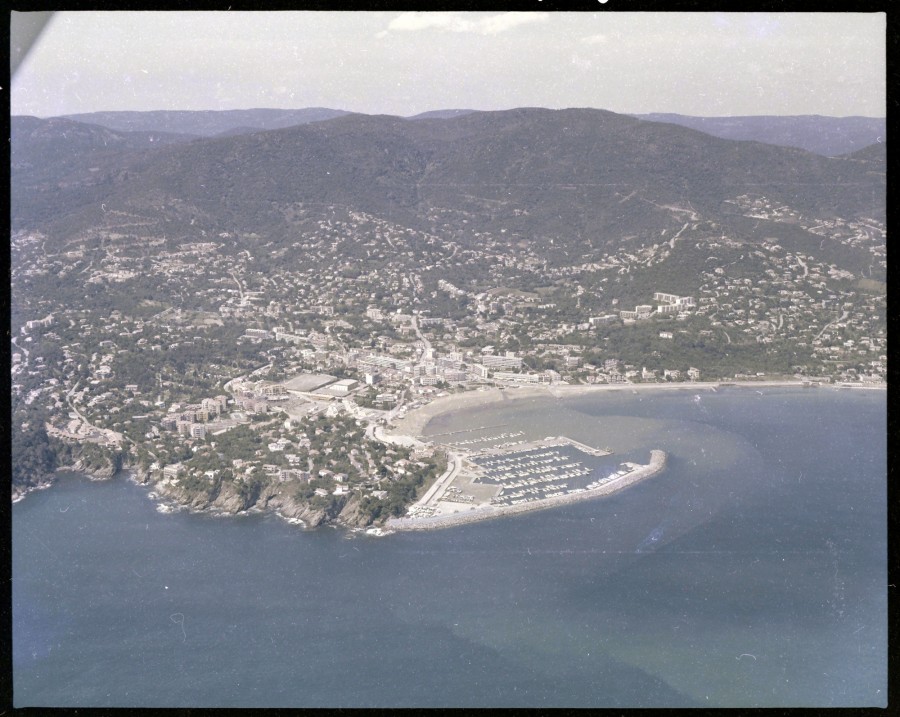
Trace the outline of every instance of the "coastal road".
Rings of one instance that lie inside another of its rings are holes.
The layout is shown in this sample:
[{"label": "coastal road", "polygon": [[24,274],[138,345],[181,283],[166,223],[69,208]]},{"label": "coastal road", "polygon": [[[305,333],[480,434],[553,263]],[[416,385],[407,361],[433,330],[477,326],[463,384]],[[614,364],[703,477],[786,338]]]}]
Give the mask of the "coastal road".
[{"label": "coastal road", "polygon": [[422,506],[426,505],[433,500],[437,502],[462,469],[462,458],[458,454],[452,453],[447,453],[450,460],[447,471],[436,480],[435,482],[414,506]]}]

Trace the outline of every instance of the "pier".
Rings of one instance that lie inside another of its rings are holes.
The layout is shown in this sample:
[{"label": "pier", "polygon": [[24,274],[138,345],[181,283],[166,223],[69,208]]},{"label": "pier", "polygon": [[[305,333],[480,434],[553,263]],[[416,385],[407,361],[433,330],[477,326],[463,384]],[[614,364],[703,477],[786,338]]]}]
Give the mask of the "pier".
[{"label": "pier", "polygon": [[462,434],[467,433],[496,428],[500,428],[505,427],[510,424],[503,423],[505,424],[498,424],[478,427],[474,428],[432,434],[423,437],[426,439],[432,439],[436,437]]},{"label": "pier", "polygon": [[[565,436],[549,436],[543,439],[532,441],[523,441],[514,444],[516,453],[535,450],[543,448],[551,448],[567,446],[571,446],[588,455],[599,457],[610,455],[613,451],[606,449],[597,449]],[[512,450],[508,445],[484,448],[484,450],[470,454],[473,458],[508,453]]]}]

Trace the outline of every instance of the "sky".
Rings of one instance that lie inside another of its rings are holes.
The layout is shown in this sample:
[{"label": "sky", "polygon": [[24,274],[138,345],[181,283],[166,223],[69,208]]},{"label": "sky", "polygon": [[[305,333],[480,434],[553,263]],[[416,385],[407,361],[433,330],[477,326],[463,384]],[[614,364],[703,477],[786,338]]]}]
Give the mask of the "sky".
[{"label": "sky", "polygon": [[592,107],[623,113],[668,112],[700,116],[776,115],[885,116],[885,13],[493,12],[138,12],[56,12],[12,78],[11,113],[43,117],[110,110],[204,110],[324,107],[373,114],[411,115],[437,109],[497,110],[518,107]]}]

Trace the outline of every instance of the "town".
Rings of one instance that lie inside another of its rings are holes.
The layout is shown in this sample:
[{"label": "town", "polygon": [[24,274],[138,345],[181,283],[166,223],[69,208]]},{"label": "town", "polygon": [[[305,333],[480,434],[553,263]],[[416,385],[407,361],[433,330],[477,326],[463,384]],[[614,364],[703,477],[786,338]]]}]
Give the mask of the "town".
[{"label": "town", "polygon": [[680,226],[657,239],[548,262],[555,245],[463,230],[434,210],[432,231],[412,229],[341,207],[296,210],[303,229],[290,244],[197,225],[176,240],[151,217],[108,211],[104,227],[84,231],[53,252],[43,234],[22,232],[12,236],[13,295],[12,382],[14,406],[26,429],[42,424],[51,440],[123,454],[158,490],[199,507],[217,500],[241,511],[258,502],[268,486],[320,510],[319,519],[337,516],[355,494],[355,521],[402,514],[419,487],[445,469],[447,457],[433,445],[398,445],[376,430],[440,395],[491,386],[801,379],[810,383],[883,384],[887,372],[884,281],[886,233],[879,221],[807,218],[763,198],[741,195],[731,202],[743,218],[802,228],[826,244],[868,256],[868,266],[855,273],[774,239],[739,240],[714,223],[672,207]]}]

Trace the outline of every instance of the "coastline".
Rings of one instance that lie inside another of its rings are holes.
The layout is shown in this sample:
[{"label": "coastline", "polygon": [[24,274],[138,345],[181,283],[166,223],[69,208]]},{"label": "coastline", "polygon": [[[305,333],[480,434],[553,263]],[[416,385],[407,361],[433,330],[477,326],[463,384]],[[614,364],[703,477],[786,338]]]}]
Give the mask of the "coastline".
[{"label": "coastline", "polygon": [[[560,399],[593,394],[633,392],[638,393],[657,391],[715,391],[722,387],[734,389],[787,388],[805,388],[803,381],[772,380],[768,381],[722,381],[665,383],[548,385],[536,386],[531,385],[505,388],[492,387],[444,396],[412,411],[402,418],[394,421],[395,428],[385,431],[386,436],[429,438],[422,434],[431,420],[445,413],[490,405],[498,402],[550,397]],[[886,390],[887,384],[865,385],[829,384],[813,388],[827,387],[835,389],[872,390]]]},{"label": "coastline", "polygon": [[[493,387],[442,396],[396,420],[392,429],[383,431],[380,439],[387,442],[394,440],[432,442],[423,433],[432,419],[447,413],[505,402],[550,397],[560,399],[607,392],[630,392],[634,394],[657,391],[717,391],[720,387],[737,388],[804,388],[803,381],[721,381],[661,384],[651,383],[627,384],[518,386],[505,388]],[[603,486],[581,493],[569,494],[513,506],[491,507],[463,513],[414,519],[416,526],[395,525],[394,521],[407,521],[407,518],[390,518],[381,526],[367,526],[385,535],[398,530],[421,530],[446,527],[516,514],[556,506],[607,495],[661,471],[665,465],[665,453],[660,466],[654,468],[653,457],[649,465],[640,467],[623,478],[626,482]],[[201,507],[180,502],[173,495],[166,495],[135,466],[124,464],[119,471],[113,471],[111,464],[105,468],[85,469],[79,459],[72,465],[62,466],[32,486],[12,486],[12,504],[19,503],[31,492],[52,487],[59,471],[75,471],[83,474],[91,481],[109,480],[124,472],[136,484],[151,488],[148,497],[156,503],[158,511],[166,513],[183,510],[215,516],[241,515],[256,511],[252,509],[237,512],[212,506]],[[283,506],[270,512],[289,523],[308,529],[317,527],[320,521],[311,515],[284,515]],[[826,384],[834,390],[851,389],[886,390],[887,385]],[[353,531],[367,529],[338,521],[337,525]]]},{"label": "coastline", "polygon": [[51,473],[43,475],[36,484],[26,486],[16,485],[12,486],[12,505],[21,502],[30,492],[44,490],[52,487],[56,481],[58,474],[62,472],[70,472],[79,473],[85,476],[91,481],[104,481],[109,480],[124,472],[133,472],[132,467],[125,465],[118,471],[114,471],[111,465],[107,467],[98,469],[88,469],[84,467],[82,462],[79,458],[74,464],[59,466]]},{"label": "coastline", "polygon": [[566,505],[607,496],[618,492],[645,479],[656,476],[664,470],[667,464],[667,453],[654,448],[651,452],[650,463],[639,467],[622,477],[611,481],[595,489],[537,500],[517,505],[497,507],[492,506],[472,510],[471,512],[418,518],[391,518],[385,524],[385,528],[394,531],[412,531],[433,530],[451,527]]}]

